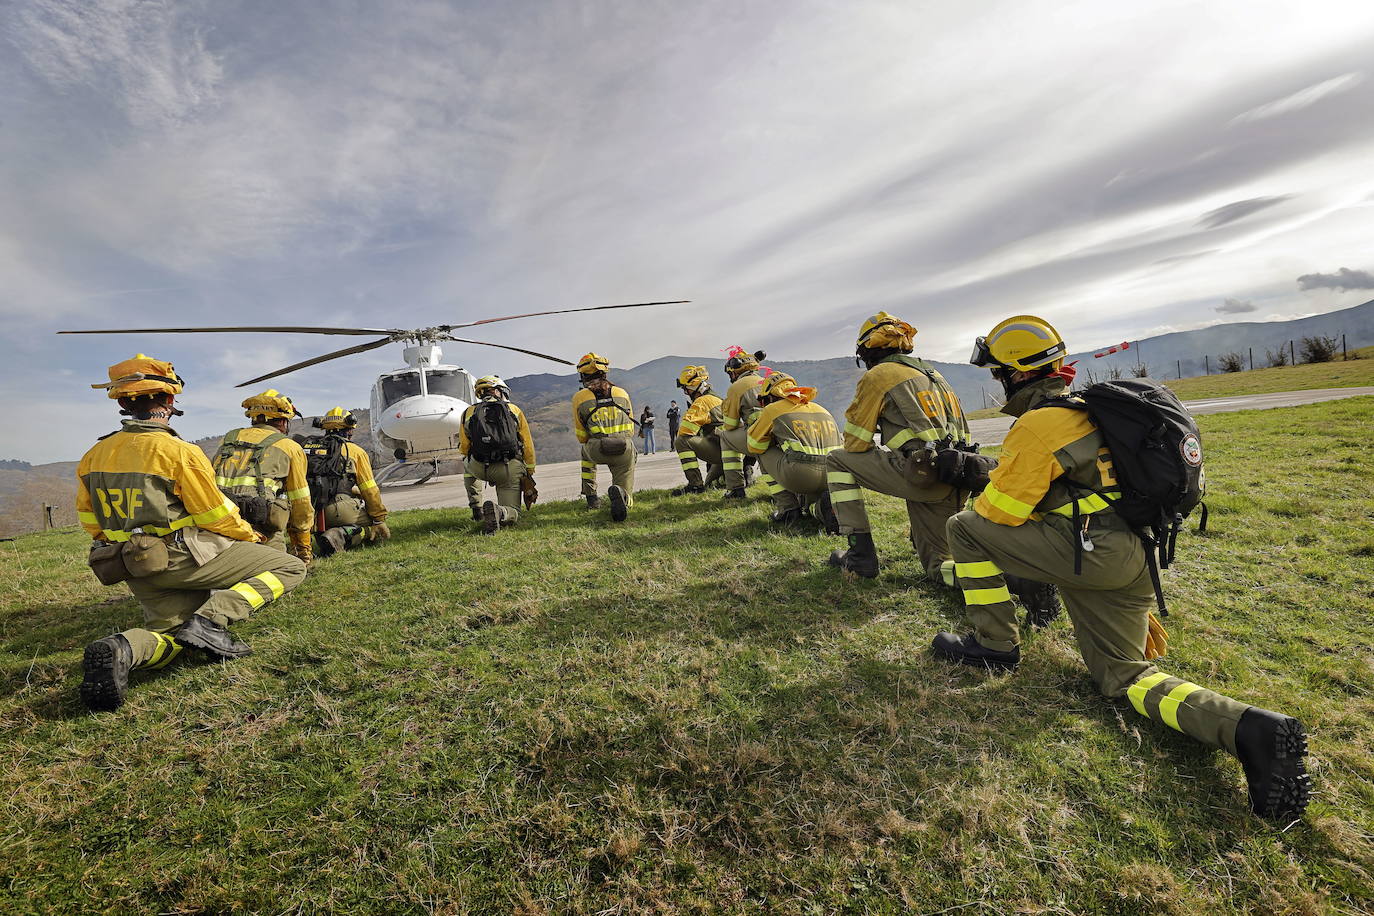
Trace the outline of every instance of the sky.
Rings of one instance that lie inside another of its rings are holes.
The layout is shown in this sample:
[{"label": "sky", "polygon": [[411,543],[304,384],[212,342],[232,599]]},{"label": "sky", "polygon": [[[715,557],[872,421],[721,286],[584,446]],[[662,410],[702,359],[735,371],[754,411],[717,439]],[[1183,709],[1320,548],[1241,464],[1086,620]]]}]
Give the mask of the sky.
[{"label": "sky", "polygon": [[[1119,2],[796,0],[462,3],[386,0],[12,0],[0,6],[0,342],[0,401],[24,408],[0,429],[0,457],[72,461],[117,421],[115,405],[88,386],[135,351],[171,359],[188,381],[178,428],[188,438],[221,433],[242,419],[235,383],[352,342],[297,334],[55,337],[56,329],[261,324],[416,328],[534,310],[686,298],[692,305],[497,323],[465,334],[574,359],[592,349],[627,368],[667,354],[717,356],[734,343],[786,360],[848,355],[862,318],[884,308],[916,324],[919,355],[966,360],[972,338],[1011,313],[1041,314],[1080,349],[1225,321],[1279,319],[1340,309],[1374,298],[1374,5],[1366,2]],[[336,404],[365,407],[375,374],[401,364],[399,344],[305,370],[272,382],[315,415]],[[445,357],[481,375],[568,370],[505,350],[449,344]]]}]

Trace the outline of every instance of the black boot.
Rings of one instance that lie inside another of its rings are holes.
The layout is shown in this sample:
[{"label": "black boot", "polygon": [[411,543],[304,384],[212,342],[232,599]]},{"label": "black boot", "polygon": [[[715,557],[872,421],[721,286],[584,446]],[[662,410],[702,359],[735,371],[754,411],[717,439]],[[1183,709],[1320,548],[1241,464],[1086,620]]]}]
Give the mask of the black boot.
[{"label": "black boot", "polygon": [[80,686],[80,695],[87,708],[92,712],[116,710],[122,705],[128,685],[128,677],[133,661],[133,653],[130,645],[123,635],[116,635],[93,642],[86,647],[83,658],[83,680]]},{"label": "black boot", "polygon": [[608,491],[608,498],[610,506],[610,513],[612,522],[623,522],[628,516],[628,501],[624,489],[613,484]]},{"label": "black boot", "polygon": [[729,500],[746,500],[746,490],[743,487],[727,489],[722,495],[722,499]]},{"label": "black boot", "polygon": [[252,649],[245,643],[233,638],[226,628],[205,617],[194,615],[170,634],[180,643],[199,649],[218,659],[233,659],[246,657],[252,654]]},{"label": "black boot", "polygon": [[472,519],[474,521],[482,521],[482,515],[481,508],[476,505],[470,506]]},{"label": "black boot", "polygon": [[866,578],[876,578],[879,569],[878,560],[871,532],[853,533],[848,536],[848,549],[833,551],[828,561],[830,565]]},{"label": "black boot", "polygon": [[705,485],[689,483],[682,487],[671,489],[671,496],[681,496],[689,494],[697,494],[705,492]]},{"label": "black boot", "polygon": [[840,535],[840,530],[838,520],[833,510],[832,500],[828,491],[819,498],[815,504],[814,512],[816,517],[821,523],[826,534],[833,535]]},{"label": "black boot", "polygon": [[499,514],[495,503],[491,501],[486,501],[481,508],[482,526],[483,535],[493,535],[501,528]]},{"label": "black boot", "polygon": [[595,494],[590,494],[586,496],[586,507],[593,510],[599,508],[599,496]]},{"label": "black boot", "polygon": [[983,666],[996,669],[1014,669],[1019,665],[1020,657],[1019,646],[1005,652],[988,649],[980,645],[972,634],[962,636],[948,632],[939,632],[932,641],[932,649],[938,655],[950,660],[972,666]]},{"label": "black boot", "polygon": [[1308,804],[1312,778],[1306,773],[1305,758],[1308,752],[1307,738],[1301,722],[1294,718],[1253,706],[1243,714],[1238,723],[1235,738],[1237,755],[1246,775],[1252,811],[1259,816],[1287,823],[1301,817]]},{"label": "black boot", "polygon": [[1057,587],[1052,584],[1027,579],[1004,572],[1004,578],[1009,591],[1017,597],[1026,609],[1026,622],[1033,627],[1042,628],[1047,626],[1060,614],[1060,603]]}]

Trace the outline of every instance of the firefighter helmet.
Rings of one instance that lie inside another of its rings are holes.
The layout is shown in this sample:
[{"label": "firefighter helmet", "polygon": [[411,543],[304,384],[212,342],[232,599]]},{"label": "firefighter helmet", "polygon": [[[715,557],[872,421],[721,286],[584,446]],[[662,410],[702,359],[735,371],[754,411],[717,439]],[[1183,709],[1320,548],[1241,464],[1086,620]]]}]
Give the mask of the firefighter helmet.
[{"label": "firefighter helmet", "polygon": [[728,357],[724,365],[725,372],[734,380],[746,372],[758,369],[761,361],[766,355],[762,350],[751,353],[738,346],[734,346],[727,351]]},{"label": "firefighter helmet", "polygon": [[106,383],[93,384],[91,388],[106,389],[110,399],[130,398],[163,393],[175,395],[180,393],[184,386],[183,380],[176,374],[172,363],[138,354],[132,358],[109,367],[108,374],[110,381]]},{"label": "firefighter helmet", "polygon": [[579,374],[586,377],[604,374],[609,370],[610,366],[609,360],[593,352],[585,355],[578,361],[577,368]]},{"label": "firefighter helmet", "polygon": [[262,417],[267,420],[288,419],[301,415],[288,396],[283,395],[274,389],[269,389],[259,394],[253,395],[243,401],[241,406],[245,408],[245,416],[252,418]]},{"label": "firefighter helmet", "polygon": [[705,366],[686,366],[679,375],[677,381],[678,386],[688,391],[696,391],[709,381],[709,374]]},{"label": "firefighter helmet", "polygon": [[328,430],[340,430],[353,429],[358,425],[355,417],[347,410],[341,406],[334,406],[321,419],[319,424],[320,428]]},{"label": "firefighter helmet", "polygon": [[913,348],[916,329],[910,324],[882,310],[864,321],[860,328],[856,343],[856,348],[871,349],[896,349],[908,352]]},{"label": "firefighter helmet", "polygon": [[1019,315],[1007,319],[995,326],[987,336],[977,338],[974,351],[970,361],[972,365],[987,368],[1007,368],[1022,371],[1031,371],[1046,367],[1059,369],[1067,352],[1065,342],[1056,329],[1043,319],[1033,316]]},{"label": "firefighter helmet", "polygon": [[479,378],[475,381],[474,388],[475,394],[479,397],[483,397],[488,392],[495,390],[509,395],[509,388],[505,382],[498,376],[494,375],[490,375]]},{"label": "firefighter helmet", "polygon": [[760,397],[782,398],[787,390],[797,386],[795,379],[787,373],[775,371],[768,376],[760,390]]}]

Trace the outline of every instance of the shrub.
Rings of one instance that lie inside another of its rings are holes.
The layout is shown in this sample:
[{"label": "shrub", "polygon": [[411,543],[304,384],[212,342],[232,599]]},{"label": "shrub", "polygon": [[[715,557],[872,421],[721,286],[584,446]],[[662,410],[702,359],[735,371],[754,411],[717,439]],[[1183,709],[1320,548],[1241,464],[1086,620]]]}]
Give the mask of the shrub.
[{"label": "shrub", "polygon": [[1289,351],[1285,348],[1281,346],[1276,350],[1266,349],[1266,365],[1271,368],[1287,366],[1289,359]]},{"label": "shrub", "polygon": [[1222,372],[1227,373],[1241,372],[1244,368],[1244,360],[1241,354],[1235,351],[1218,355],[1218,365]]},{"label": "shrub", "polygon": [[1142,363],[1131,367],[1129,371],[1134,378],[1144,378],[1149,377],[1150,369],[1148,365]]},{"label": "shrub", "polygon": [[1336,338],[1317,335],[1302,338],[1300,346],[1301,356],[1301,361],[1305,363],[1315,363],[1331,361],[1339,349],[1339,342]]}]

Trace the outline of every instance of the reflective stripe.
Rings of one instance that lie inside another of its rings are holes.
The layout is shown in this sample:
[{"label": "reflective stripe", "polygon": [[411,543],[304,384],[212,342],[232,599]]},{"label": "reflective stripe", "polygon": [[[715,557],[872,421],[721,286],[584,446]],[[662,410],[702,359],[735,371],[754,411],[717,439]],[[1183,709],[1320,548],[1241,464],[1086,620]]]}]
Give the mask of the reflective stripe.
[{"label": "reflective stripe", "polygon": [[967,605],[989,605],[1011,601],[1011,595],[1006,585],[995,588],[973,589],[962,590]]},{"label": "reflective stripe", "polygon": [[827,471],[826,476],[827,484],[831,485],[838,484],[851,484],[858,485],[853,472],[833,471]]},{"label": "reflective stripe", "polygon": [[885,443],[889,449],[897,449],[913,439],[918,439],[929,442],[944,438],[945,435],[942,430],[934,428],[928,428],[920,431],[909,429],[901,430]]},{"label": "reflective stripe", "polygon": [[1159,705],[1160,717],[1164,723],[1175,730],[1182,731],[1177,718],[1178,707],[1188,695],[1201,688],[1194,683],[1184,682],[1171,690],[1166,697],[1162,698]]},{"label": "reflective stripe", "polygon": [[258,591],[252,586],[243,581],[232,586],[230,590],[240,594],[248,603],[251,609],[255,610],[261,607],[266,601]]},{"label": "reflective stripe", "polygon": [[285,496],[290,501],[297,501],[303,499],[308,499],[310,494],[309,487],[305,487],[286,491]]},{"label": "reflective stripe", "polygon": [[692,434],[699,432],[700,426],[694,422],[685,420],[680,422],[680,431],[685,433]]},{"label": "reflective stripe", "polygon": [[774,479],[770,475],[765,472],[760,471],[759,476],[758,474],[760,480],[765,483],[770,484],[774,482]]},{"label": "reflective stripe", "polygon": [[94,513],[82,511],[78,511],[78,518],[80,522],[93,525],[99,525],[99,519]]},{"label": "reflective stripe", "polygon": [[244,477],[223,477],[217,476],[215,480],[218,487],[257,487],[259,484],[275,492],[278,486],[278,481],[272,478]]},{"label": "reflective stripe", "polygon": [[796,452],[807,455],[825,457],[836,447],[832,446],[811,446],[796,440],[781,440],[780,445],[783,450]]},{"label": "reflective stripe", "polygon": [[633,428],[631,424],[620,424],[609,426],[598,424],[594,424],[589,427],[589,432],[594,434],[609,435],[625,432],[632,431]]},{"label": "reflective stripe", "polygon": [[595,469],[590,471],[582,471],[580,474],[581,479],[586,480],[596,480],[596,473]]},{"label": "reflective stripe", "polygon": [[180,654],[183,647],[170,636],[157,632],[153,633],[158,643],[153,656],[150,660],[139,667],[147,669],[159,669],[164,667]]},{"label": "reflective stripe", "polygon": [[830,490],[831,504],[862,499],[862,489],[855,488],[846,490]]},{"label": "reflective stripe", "polygon": [[722,464],[722,468],[727,471],[732,470],[739,471],[743,470],[743,461],[724,461]]},{"label": "reflective stripe", "polygon": [[1150,688],[1151,688],[1170,676],[1164,672],[1158,672],[1139,679],[1128,687],[1127,695],[1133,706],[1139,714],[1148,718],[1148,714],[1145,707],[1145,698]]},{"label": "reflective stripe", "polygon": [[1000,575],[1002,571],[993,561],[978,561],[966,563],[954,562],[954,568],[955,574],[961,577],[972,578],[982,578]]},{"label": "reflective stripe", "polygon": [[[142,532],[162,537],[182,528],[190,526],[195,523],[192,516],[187,516],[173,522],[167,527],[148,525],[142,526]],[[102,534],[109,540],[113,542],[127,542],[134,532],[129,532],[118,529],[102,529]]]},{"label": "reflective stripe", "polygon": [[941,563],[940,569],[942,582],[947,586],[954,587],[957,583],[957,568],[958,564],[951,560],[946,560]]},{"label": "reflective stripe", "polygon": [[[1076,501],[1078,505],[1080,514],[1085,515],[1092,514],[1110,508],[1111,504],[1101,496],[1096,493],[1092,493]],[[1072,516],[1074,503],[1072,502],[1048,511],[1065,516]],[[1103,491],[1114,499],[1120,496],[1120,491]]]},{"label": "reflective stripe", "polygon": [[768,442],[754,439],[752,436],[747,436],[747,445],[751,451],[762,451],[766,450],[768,446]]},{"label": "reflective stripe", "polygon": [[741,425],[741,420],[737,418],[725,417],[722,422],[722,427],[726,430],[733,430]]},{"label": "reflective stripe", "polygon": [[191,517],[196,525],[203,526],[211,524],[229,515],[235,508],[233,503],[226,498],[219,506],[201,513],[197,513]]},{"label": "reflective stripe", "polygon": [[273,572],[267,571],[252,577],[264,583],[268,587],[272,594],[273,599],[280,598],[285,592],[284,586],[280,579]]},{"label": "reflective stripe", "polygon": [[771,495],[777,495],[777,494],[785,491],[785,488],[781,485],[774,482],[768,483],[768,493]]},{"label": "reflective stripe", "polygon": [[993,485],[989,483],[982,494],[992,506],[1014,517],[1023,519],[1028,518],[1034,510],[1034,506],[1025,503],[1000,491]]},{"label": "reflective stripe", "polygon": [[873,430],[869,430],[847,421],[844,428],[845,433],[866,442],[872,442],[875,433]]}]

